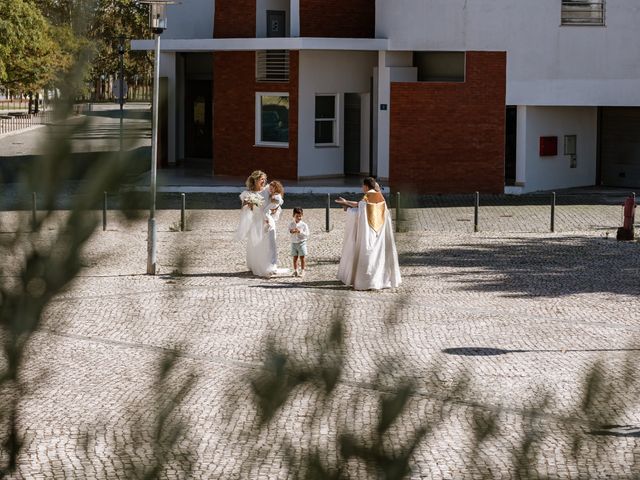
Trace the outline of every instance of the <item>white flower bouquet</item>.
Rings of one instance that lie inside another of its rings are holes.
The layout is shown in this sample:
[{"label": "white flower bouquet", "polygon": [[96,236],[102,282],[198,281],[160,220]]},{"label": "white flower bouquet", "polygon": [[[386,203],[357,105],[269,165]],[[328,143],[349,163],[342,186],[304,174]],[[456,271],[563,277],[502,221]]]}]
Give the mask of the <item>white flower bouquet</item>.
[{"label": "white flower bouquet", "polygon": [[248,205],[252,207],[259,207],[263,206],[264,202],[263,196],[258,193],[252,192],[244,192],[242,200],[244,205]]}]

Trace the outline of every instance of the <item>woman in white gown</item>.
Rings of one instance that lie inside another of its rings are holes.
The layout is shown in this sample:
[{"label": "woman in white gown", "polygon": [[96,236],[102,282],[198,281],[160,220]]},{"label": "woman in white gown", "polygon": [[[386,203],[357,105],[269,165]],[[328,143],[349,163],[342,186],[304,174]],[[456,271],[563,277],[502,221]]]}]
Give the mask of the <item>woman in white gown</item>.
[{"label": "woman in white gown", "polygon": [[346,285],[352,285],[357,290],[374,290],[398,287],[401,283],[401,278],[391,218],[383,196],[378,190],[376,180],[370,177],[363,180],[363,186],[364,198],[358,202],[346,200],[340,197],[336,202],[344,206],[347,211],[347,218],[345,224],[345,234],[338,272],[338,278]]},{"label": "woman in white gown", "polygon": [[[269,191],[267,187],[267,176],[264,172],[256,170],[246,180],[247,190],[240,195],[242,203],[240,222],[235,237],[237,241],[247,240],[246,262],[248,267],[254,275],[264,277],[272,276],[278,272],[277,265],[276,230],[267,228],[266,217],[269,212],[270,198]],[[260,206],[247,200],[256,199],[256,196],[261,199]]]}]

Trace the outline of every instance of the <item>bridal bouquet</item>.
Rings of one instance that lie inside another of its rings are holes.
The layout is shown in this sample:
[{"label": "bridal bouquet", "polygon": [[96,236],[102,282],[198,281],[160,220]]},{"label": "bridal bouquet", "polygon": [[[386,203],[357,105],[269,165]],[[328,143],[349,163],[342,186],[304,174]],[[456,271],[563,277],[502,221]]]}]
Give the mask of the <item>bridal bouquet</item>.
[{"label": "bridal bouquet", "polygon": [[247,205],[254,207],[260,207],[264,204],[264,200],[263,196],[257,193],[253,192],[245,192],[242,201]]}]

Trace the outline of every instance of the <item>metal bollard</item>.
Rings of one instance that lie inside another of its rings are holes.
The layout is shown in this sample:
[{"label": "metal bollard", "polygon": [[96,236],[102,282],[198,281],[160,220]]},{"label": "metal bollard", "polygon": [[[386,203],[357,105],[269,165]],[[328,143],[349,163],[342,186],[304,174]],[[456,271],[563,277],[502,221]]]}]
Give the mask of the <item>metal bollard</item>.
[{"label": "metal bollard", "polygon": [[36,192],[32,192],[32,230],[35,231],[37,227],[37,199]]},{"label": "metal bollard", "polygon": [[181,214],[180,225],[181,231],[185,232],[187,228],[186,221],[186,197],[184,193],[182,193],[181,196]]},{"label": "metal bollard", "polygon": [[400,226],[401,210],[400,201],[401,197],[400,192],[396,192],[396,232],[399,233],[400,231]]},{"label": "metal bollard", "polygon": [[148,230],[147,253],[147,275],[156,275],[157,271],[157,227],[155,218],[149,218],[148,223]]},{"label": "metal bollard", "polygon": [[550,230],[552,233],[555,232],[555,217],[556,197],[556,192],[552,192],[551,201],[550,225]]},{"label": "metal bollard", "polygon": [[474,213],[474,232],[478,232],[479,222],[479,192],[475,192]]},{"label": "metal bollard", "polygon": [[108,195],[106,191],[104,192],[103,203],[103,231],[106,231],[107,227],[107,211],[108,205],[107,203]]},{"label": "metal bollard", "polygon": [[330,210],[331,202],[330,195],[331,194],[327,193],[327,200],[325,216],[326,230],[326,232],[330,232],[331,228],[330,221]]}]

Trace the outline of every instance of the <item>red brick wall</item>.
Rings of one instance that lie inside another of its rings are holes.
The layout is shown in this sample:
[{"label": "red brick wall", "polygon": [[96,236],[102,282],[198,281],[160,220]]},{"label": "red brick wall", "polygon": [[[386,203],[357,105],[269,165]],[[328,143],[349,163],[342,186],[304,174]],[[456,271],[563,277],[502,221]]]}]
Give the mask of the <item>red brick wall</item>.
[{"label": "red brick wall", "polygon": [[491,193],[502,193],[504,188],[506,52],[466,52],[466,77],[464,83],[391,83],[390,128],[390,183],[392,188],[420,193],[457,193],[477,191]]},{"label": "red brick wall", "polygon": [[256,36],[256,0],[216,0],[215,5],[214,34],[214,38],[251,38]]},{"label": "red brick wall", "polygon": [[375,0],[300,0],[300,36],[305,37],[365,38],[375,38]]},{"label": "red brick wall", "polygon": [[[298,125],[298,51],[290,51],[290,78],[288,83],[257,83],[255,79],[255,52],[214,52],[214,89],[213,164],[216,175],[246,176],[254,170],[259,169],[267,172],[270,178],[297,179]],[[255,92],[289,92],[289,148],[255,147]]]}]

